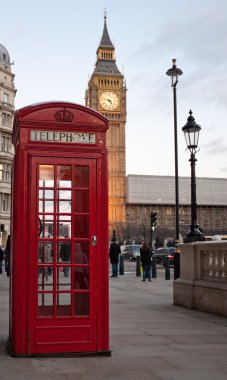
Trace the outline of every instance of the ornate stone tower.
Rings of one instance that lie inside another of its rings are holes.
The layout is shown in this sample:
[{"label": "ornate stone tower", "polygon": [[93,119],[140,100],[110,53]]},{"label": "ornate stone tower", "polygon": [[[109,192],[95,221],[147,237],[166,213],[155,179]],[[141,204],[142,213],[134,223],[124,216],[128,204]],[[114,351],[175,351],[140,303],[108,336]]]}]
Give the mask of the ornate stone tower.
[{"label": "ornate stone tower", "polygon": [[14,75],[11,71],[11,65],[9,53],[4,46],[0,44],[0,221],[1,227],[0,240],[0,244],[5,246],[5,241],[10,229],[10,212],[11,204],[10,206],[11,190],[11,170],[14,151],[13,152],[12,139],[13,120],[14,110],[14,100],[16,92],[14,84]]},{"label": "ornate stone tower", "polygon": [[126,104],[126,85],[123,76],[117,67],[115,59],[115,49],[110,39],[107,27],[106,18],[106,14],[104,17],[104,27],[102,37],[97,50],[97,58],[94,71],[89,81],[85,96],[86,106],[94,109],[98,111],[108,118],[110,127],[107,136],[108,157],[109,195],[109,232],[111,236],[113,230],[116,230],[119,237],[122,238],[125,225],[126,195],[126,168],[125,145]]}]

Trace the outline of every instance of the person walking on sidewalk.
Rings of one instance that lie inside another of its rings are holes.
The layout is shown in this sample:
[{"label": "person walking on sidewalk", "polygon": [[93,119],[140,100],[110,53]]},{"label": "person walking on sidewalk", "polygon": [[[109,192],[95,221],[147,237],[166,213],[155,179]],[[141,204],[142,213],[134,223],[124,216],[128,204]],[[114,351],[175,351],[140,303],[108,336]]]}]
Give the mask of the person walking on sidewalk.
[{"label": "person walking on sidewalk", "polygon": [[4,252],[0,246],[0,274],[2,274],[2,264],[4,257]]},{"label": "person walking on sidewalk", "polygon": [[10,235],[8,235],[5,251],[5,270],[7,274],[8,278],[10,274]]},{"label": "person walking on sidewalk", "polygon": [[119,244],[116,243],[116,239],[114,238],[112,238],[109,250],[109,254],[110,262],[112,265],[112,276],[110,277],[118,277],[118,269],[119,255],[121,252]]},{"label": "person walking on sidewalk", "polygon": [[151,281],[151,251],[146,241],[144,241],[141,246],[140,251],[141,260],[143,271],[143,277],[142,281],[145,281],[147,277],[150,283]]}]

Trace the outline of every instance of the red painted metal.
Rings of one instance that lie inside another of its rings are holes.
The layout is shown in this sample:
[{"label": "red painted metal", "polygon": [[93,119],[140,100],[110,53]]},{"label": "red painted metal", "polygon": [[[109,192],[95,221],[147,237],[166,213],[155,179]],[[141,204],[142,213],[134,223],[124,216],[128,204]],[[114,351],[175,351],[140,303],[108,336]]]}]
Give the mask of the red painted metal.
[{"label": "red painted metal", "polygon": [[109,354],[108,253],[108,191],[106,135],[108,127],[107,119],[91,109],[71,103],[61,102],[49,102],[32,105],[18,110],[15,115],[13,134],[13,143],[15,147],[15,155],[13,167],[12,206],[12,229],[11,233],[12,249],[10,300],[10,325],[9,342],[12,355],[19,356],[77,353],[75,354]]}]

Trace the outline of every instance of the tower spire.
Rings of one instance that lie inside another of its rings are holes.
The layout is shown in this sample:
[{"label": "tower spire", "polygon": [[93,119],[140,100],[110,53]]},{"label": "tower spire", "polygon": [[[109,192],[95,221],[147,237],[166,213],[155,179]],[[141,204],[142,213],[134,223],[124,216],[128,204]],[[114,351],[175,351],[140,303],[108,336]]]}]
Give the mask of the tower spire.
[{"label": "tower spire", "polygon": [[122,76],[116,65],[115,58],[115,49],[109,36],[106,20],[107,16],[106,8],[104,14],[104,23],[103,32],[100,43],[96,51],[97,57],[96,65],[94,73],[98,74],[107,75],[111,74],[113,76]]},{"label": "tower spire", "polygon": [[104,23],[106,23],[107,13],[106,8],[104,8]]},{"label": "tower spire", "polygon": [[103,32],[100,44],[99,43],[99,48],[105,48],[114,49],[114,45],[113,45],[108,32],[106,18],[107,20],[107,13],[105,8],[104,13],[104,25]]}]

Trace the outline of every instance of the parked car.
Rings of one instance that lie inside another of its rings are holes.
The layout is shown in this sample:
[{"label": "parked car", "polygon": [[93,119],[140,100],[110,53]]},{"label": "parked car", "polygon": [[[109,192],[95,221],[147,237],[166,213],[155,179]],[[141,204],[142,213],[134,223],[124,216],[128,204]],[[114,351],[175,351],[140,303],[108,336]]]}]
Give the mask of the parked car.
[{"label": "parked car", "polygon": [[139,255],[140,257],[140,251],[141,245],[137,244],[133,244],[131,245],[126,245],[125,248],[122,253],[125,260],[126,259],[127,259],[131,261],[136,261],[136,259]]},{"label": "parked car", "polygon": [[170,264],[170,265],[174,265],[174,253],[176,250],[176,248],[174,247],[162,247],[164,248],[159,248],[155,250],[152,256],[152,257],[156,259],[156,263],[161,265],[165,266],[165,263],[168,257]]}]

